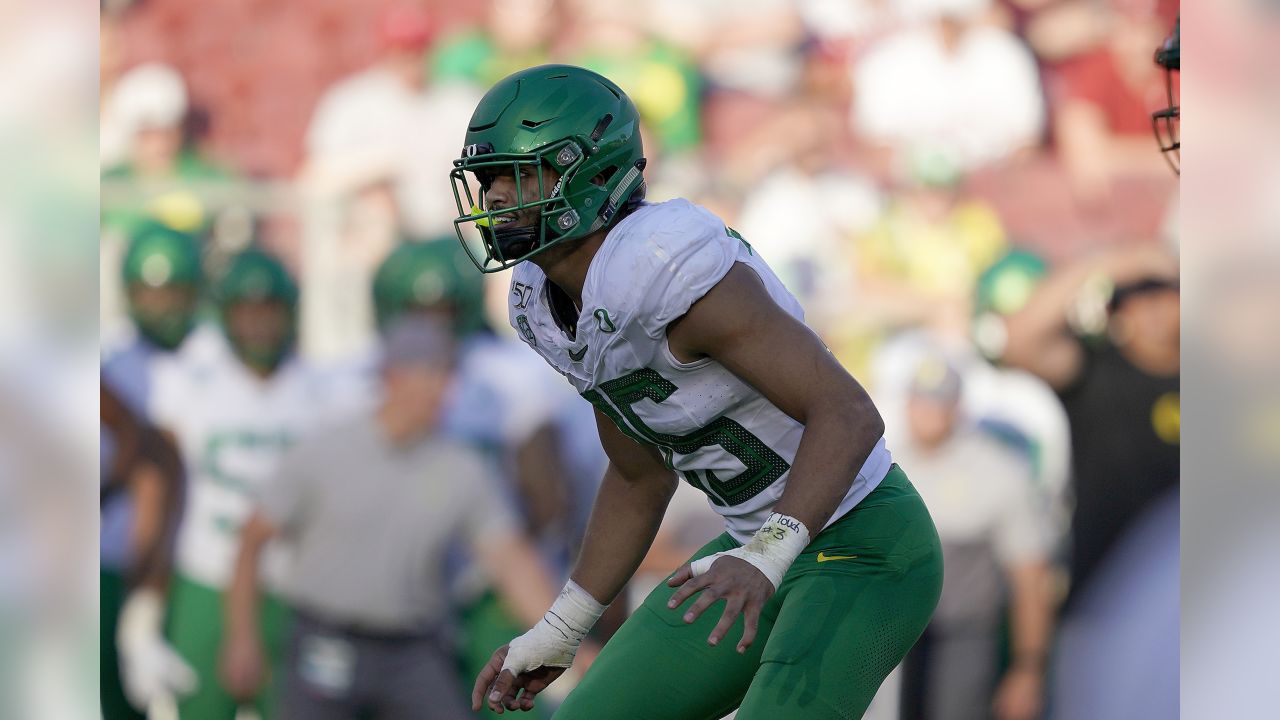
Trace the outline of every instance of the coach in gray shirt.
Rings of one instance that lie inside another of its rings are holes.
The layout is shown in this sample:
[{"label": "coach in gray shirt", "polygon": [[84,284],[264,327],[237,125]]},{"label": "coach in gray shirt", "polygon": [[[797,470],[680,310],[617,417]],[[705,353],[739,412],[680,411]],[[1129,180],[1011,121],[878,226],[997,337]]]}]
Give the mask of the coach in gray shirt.
[{"label": "coach in gray shirt", "polygon": [[292,551],[284,590],[295,616],[286,668],[274,669],[285,680],[279,717],[323,720],[373,716],[379,719],[472,717],[440,631],[450,620],[443,572],[448,544],[460,538],[499,583],[512,610],[531,626],[553,600],[554,590],[531,546],[525,541],[487,461],[472,448],[433,433],[452,374],[455,355],[452,337],[442,325],[423,318],[410,318],[390,330],[384,343],[382,367],[383,398],[377,409],[315,435],[289,452],[244,531],[233,584],[227,596],[227,632],[222,653],[222,680],[232,694],[251,695],[266,677],[257,615],[259,562],[264,546],[275,537]]}]

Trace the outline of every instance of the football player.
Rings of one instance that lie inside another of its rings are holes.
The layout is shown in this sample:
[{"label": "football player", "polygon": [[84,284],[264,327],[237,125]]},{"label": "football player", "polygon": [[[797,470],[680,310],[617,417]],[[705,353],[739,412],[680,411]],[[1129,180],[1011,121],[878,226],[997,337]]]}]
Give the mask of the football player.
[{"label": "football player", "polygon": [[115,720],[141,717],[150,704],[190,688],[195,675],[164,641],[162,632],[163,592],[168,576],[172,534],[178,519],[181,465],[171,444],[151,427],[145,414],[157,365],[172,357],[193,329],[202,277],[200,248],[195,238],[157,223],[144,224],[134,235],[125,253],[122,273],[131,323],[128,336],[103,355],[101,384],[103,482],[101,489],[100,574],[102,642],[101,700],[103,716]]},{"label": "football player", "polygon": [[868,396],[803,322],[799,304],[749,244],[712,213],[687,201],[645,202],[639,118],[631,99],[609,79],[581,68],[549,64],[519,72],[497,83],[478,104],[452,175],[459,212],[454,225],[476,264],[486,272],[514,266],[509,298],[510,319],[522,339],[595,406],[599,438],[610,459],[572,577],[542,621],[495,652],[473,687],[474,707],[532,709],[536,696],[570,667],[582,638],[627,582],[649,547],[679,478],[705,492],[727,527],[654,591],[616,634],[556,715],[561,718],[710,720],[739,707],[744,718],[860,718],[880,683],[918,638],[936,606],[943,578],[939,541],[926,507],[886,447],[881,417]]},{"label": "football player", "polygon": [[[298,289],[282,264],[270,255],[252,248],[234,256],[214,289],[222,332],[218,344],[198,353],[182,353],[178,361],[162,366],[156,377],[151,406],[155,422],[173,434],[188,469],[188,485],[175,553],[175,576],[170,588],[167,631],[170,642],[198,675],[198,687],[178,702],[179,717],[200,720],[233,720],[240,704],[255,704],[261,717],[271,718],[272,688],[233,696],[219,680],[218,663],[222,632],[222,595],[230,579],[241,528],[251,511],[252,499],[271,476],[281,455],[294,439],[328,416],[327,381],[293,355]],[[279,659],[284,606],[269,595],[263,603],[261,625],[269,658]],[[269,559],[264,581],[269,589],[278,588],[278,562]]]}]

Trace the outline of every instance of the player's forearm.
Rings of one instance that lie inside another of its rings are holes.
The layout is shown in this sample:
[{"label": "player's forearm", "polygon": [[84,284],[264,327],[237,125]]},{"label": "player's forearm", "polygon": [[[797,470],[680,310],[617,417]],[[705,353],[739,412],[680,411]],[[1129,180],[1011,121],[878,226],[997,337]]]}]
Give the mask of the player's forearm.
[{"label": "player's forearm", "polygon": [[1059,336],[1068,329],[1068,318],[1083,289],[1092,279],[1101,277],[1115,284],[1124,284],[1148,275],[1177,275],[1176,260],[1156,246],[1137,246],[1130,248],[1093,255],[1066,267],[1045,279],[1023,308],[1007,318],[1008,344],[1006,361],[1015,355],[1033,353],[1047,342]]},{"label": "player's forearm", "polygon": [[273,533],[266,520],[255,514],[242,530],[241,544],[237,557],[231,584],[226,595],[224,610],[228,632],[257,635],[258,610],[260,599],[260,592],[258,575],[260,557],[264,546]]},{"label": "player's forearm", "polygon": [[1048,585],[1048,570],[1044,563],[1031,563],[1016,567],[1011,571],[1012,599],[1011,616],[1013,666],[1022,669],[1043,672],[1052,633],[1053,608]]},{"label": "player's forearm", "polygon": [[130,490],[135,509],[130,541],[134,551],[134,557],[138,558],[135,580],[138,585],[161,589],[164,585],[168,574],[166,526],[166,518],[172,510],[166,496],[166,482],[156,465],[147,462],[136,464],[130,476]]},{"label": "player's forearm", "polygon": [[834,397],[811,408],[805,419],[805,428],[782,496],[773,510],[777,513],[795,518],[803,523],[813,538],[824,527],[848,491],[862,466],[884,433],[884,422],[871,400],[861,388],[843,395]]},{"label": "player's forearm", "polygon": [[673,474],[652,474],[636,479],[625,478],[611,463],[605,475],[595,501],[578,561],[572,573],[572,579],[601,603],[608,604],[621,592],[649,550],[675,488],[676,480]]}]

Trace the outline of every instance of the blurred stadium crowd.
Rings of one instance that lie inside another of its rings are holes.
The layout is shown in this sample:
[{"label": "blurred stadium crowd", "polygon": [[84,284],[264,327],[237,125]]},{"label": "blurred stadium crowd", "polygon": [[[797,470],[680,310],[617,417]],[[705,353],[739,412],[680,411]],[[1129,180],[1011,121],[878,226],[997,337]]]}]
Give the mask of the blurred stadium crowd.
[{"label": "blurred stadium crowd", "polygon": [[[538,619],[570,566],[604,462],[588,404],[509,336],[504,310],[508,277],[476,273],[452,233],[456,209],[447,177],[471,112],[485,88],[514,70],[546,62],[581,64],[611,77],[633,97],[643,116],[650,200],[684,196],[719,213],[762,254],[804,304],[809,322],[870,391],[887,420],[890,447],[929,503],[944,544],[948,577],[935,622],[869,712],[875,718],[1163,718],[1177,715],[1177,511],[1179,420],[1177,184],[1152,136],[1151,113],[1170,104],[1166,73],[1151,60],[1175,23],[1177,4],[1158,0],[491,0],[481,3],[326,0],[104,1],[101,27],[102,699],[104,717],[231,718],[250,705],[263,717],[466,717],[463,694],[490,651]],[[705,499],[683,486],[635,583],[638,599],[720,529]],[[630,608],[620,600],[596,632],[602,644]],[[387,662],[377,671],[352,666],[355,651]]]}]

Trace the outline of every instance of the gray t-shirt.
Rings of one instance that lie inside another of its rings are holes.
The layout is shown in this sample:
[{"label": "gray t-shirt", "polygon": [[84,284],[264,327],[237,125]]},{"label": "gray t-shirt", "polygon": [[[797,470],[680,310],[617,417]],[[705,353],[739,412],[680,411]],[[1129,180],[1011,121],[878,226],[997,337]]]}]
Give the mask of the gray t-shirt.
[{"label": "gray t-shirt", "polygon": [[293,448],[282,461],[276,479],[263,491],[259,508],[281,531],[281,540],[292,548],[292,561],[285,576],[285,596],[295,606],[327,620],[379,631],[416,630],[443,621],[448,601],[443,575],[447,546],[457,538],[474,545],[489,537],[509,535],[518,527],[510,507],[502,495],[492,468],[478,452],[457,442],[437,437],[427,438],[409,447],[393,447],[385,438],[375,416],[363,413],[358,418],[313,436]]},{"label": "gray t-shirt", "polygon": [[1050,521],[1044,506],[1037,501],[1029,463],[971,424],[958,429],[952,438],[932,452],[926,452],[908,440],[895,444],[894,453],[928,507],[941,540],[946,570],[941,600],[932,620],[938,627],[993,627],[998,621],[1004,593],[1005,570],[1014,566],[1047,560],[1050,549]]}]

